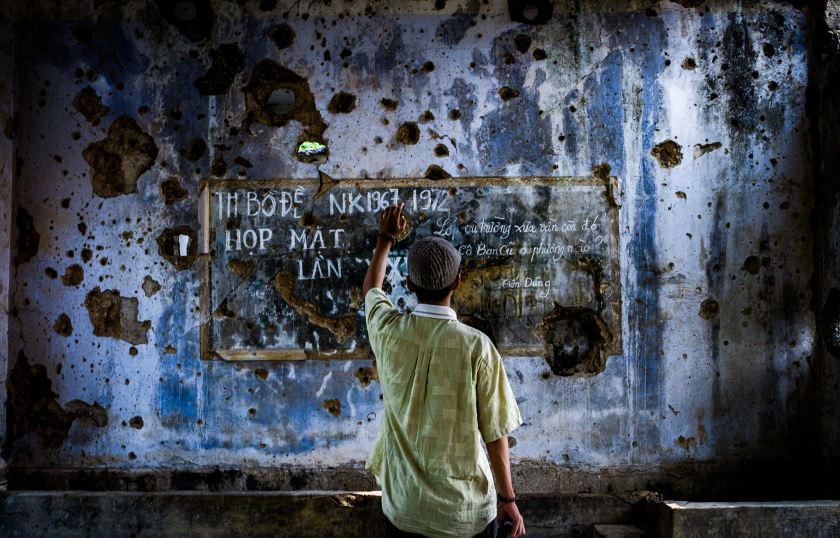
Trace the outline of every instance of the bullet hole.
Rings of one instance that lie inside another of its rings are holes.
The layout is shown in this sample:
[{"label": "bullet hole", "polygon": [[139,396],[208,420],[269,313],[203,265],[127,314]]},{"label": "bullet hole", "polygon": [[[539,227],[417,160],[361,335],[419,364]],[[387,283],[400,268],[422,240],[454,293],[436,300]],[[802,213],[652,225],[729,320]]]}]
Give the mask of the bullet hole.
[{"label": "bullet hole", "polygon": [[323,56],[324,62],[328,62],[331,61],[331,54],[329,50],[325,50],[323,54]]},{"label": "bullet hole", "polygon": [[666,65],[664,66],[670,66],[672,62],[670,61],[672,60],[665,60],[664,64]]},{"label": "bullet hole", "polygon": [[209,51],[208,55],[212,60],[211,66],[206,73],[195,80],[194,85],[198,90],[200,95],[226,95],[236,77],[244,68],[244,54],[236,43],[221,44],[218,48]]},{"label": "bullet hole", "polygon": [[707,144],[696,144],[693,149],[693,159],[697,160],[696,159],[707,153],[709,153],[722,147],[722,143],[718,142]]},{"label": "bullet hole", "polygon": [[258,379],[260,379],[264,381],[266,380],[268,376],[268,372],[264,369],[257,368],[254,372],[254,377]]},{"label": "bullet hole", "polygon": [[62,312],[57,319],[53,327],[54,332],[63,337],[68,337],[72,335],[73,329],[72,323],[70,317],[66,314]]},{"label": "bullet hole", "polygon": [[544,357],[552,372],[559,376],[570,376],[578,374],[594,375],[604,371],[606,364],[606,345],[612,342],[612,334],[605,322],[595,311],[584,307],[565,307],[555,304],[554,308],[540,320],[535,329],[536,334],[544,345]]},{"label": "bullet hole", "polygon": [[513,55],[509,53],[505,53],[503,56],[503,63],[506,65],[512,65],[516,63],[515,57]]},{"label": "bullet hole", "polygon": [[76,25],[71,30],[71,34],[77,43],[84,45],[90,43],[93,37],[93,32],[91,28],[86,26]]},{"label": "bullet hole", "polygon": [[[110,112],[110,107],[103,105],[100,97],[90,85],[77,92],[72,102],[73,107],[89,122],[94,126],[98,126],[102,118]],[[82,137],[79,134],[79,138],[73,138],[77,140]]]},{"label": "bullet hole", "polygon": [[446,4],[446,0],[435,0],[435,4],[434,5],[435,9],[439,11],[445,9]]},{"label": "bullet hole", "polygon": [[179,149],[179,154],[189,161],[194,163],[204,156],[208,148],[204,139],[198,137],[191,140],[187,148],[183,148]]},{"label": "bullet hole", "polygon": [[507,2],[509,15],[512,22],[516,22],[524,24],[537,26],[546,24],[552,17],[554,8],[554,4],[552,0],[508,0]]},{"label": "bullet hole", "polygon": [[239,166],[247,170],[253,168],[253,164],[248,160],[243,157],[239,156],[235,156],[233,160],[234,165]]},{"label": "bullet hole", "polygon": [[[176,270],[181,271],[190,269],[197,258],[197,250],[198,240],[196,232],[190,227],[184,225],[164,230],[157,238],[158,250],[158,254],[172,264]],[[180,239],[181,236],[186,236],[187,241]],[[186,241],[186,248],[181,247]]]},{"label": "bullet hole", "polygon": [[151,297],[157,293],[161,289],[161,285],[149,275],[145,275],[142,287],[146,297]]},{"label": "bullet hole", "polygon": [[657,161],[662,168],[672,168],[680,164],[682,159],[681,147],[675,141],[667,140],[657,145],[651,150],[651,155],[656,158]]},{"label": "bullet hole", "polygon": [[396,141],[405,145],[414,145],[419,141],[420,131],[416,122],[404,122],[398,129],[395,136]]},{"label": "bullet hole", "polygon": [[434,148],[434,152],[435,156],[440,158],[444,157],[449,156],[449,152],[448,147],[443,144],[439,144]]},{"label": "bullet hole", "polygon": [[[244,88],[246,111],[242,118],[241,130],[250,134],[252,123],[259,123],[269,127],[284,127],[291,121],[298,121],[304,127],[303,131],[298,137],[296,146],[305,141],[316,142],[325,146],[327,142],[322,136],[327,127],[315,103],[314,97],[306,79],[270,59],[263,59],[254,67],[248,84]],[[272,93],[281,89],[288,90],[295,94],[295,108],[286,114],[278,114],[269,109],[267,102]]]},{"label": "bullet hole", "polygon": [[17,230],[17,236],[15,242],[15,248],[16,254],[14,258],[14,262],[16,267],[28,261],[37,254],[40,241],[40,234],[34,229],[34,218],[19,204],[15,219]]},{"label": "bullet hole", "polygon": [[341,418],[341,404],[340,399],[336,398],[334,399],[327,399],[323,400],[322,404],[322,408],[328,411],[333,417],[337,418]]},{"label": "bullet hole", "polygon": [[176,177],[171,177],[160,184],[160,194],[166,205],[171,205],[184,200],[188,197],[189,191],[180,187],[180,179]]},{"label": "bullet hole", "polygon": [[563,142],[565,139],[566,138],[565,135],[559,135],[558,138],[559,141]]},{"label": "bullet hole", "polygon": [[533,53],[532,54],[534,58],[536,61],[540,61],[544,60],[548,57],[547,56],[546,52],[542,49],[535,49]]},{"label": "bullet hole", "polygon": [[140,107],[139,106],[138,113],[142,116],[146,115],[150,112],[150,108],[148,106],[144,105]]},{"label": "bullet hole", "polygon": [[259,4],[259,9],[264,12],[268,12],[274,10],[277,5],[277,0],[261,0]]},{"label": "bullet hole", "polygon": [[433,164],[428,167],[423,176],[423,178],[433,180],[440,180],[445,179],[453,177],[439,166]]},{"label": "bullet hole", "polygon": [[58,277],[58,274],[56,270],[49,267],[45,269],[45,273],[47,277],[54,280]]},{"label": "bullet hole", "polygon": [[774,91],[778,89],[778,84],[774,81],[770,81],[768,84],[768,89],[772,91]]},{"label": "bullet hole", "polygon": [[773,44],[769,43],[764,43],[762,44],[762,48],[763,54],[767,57],[773,57],[775,54],[775,48]]},{"label": "bullet hole", "polygon": [[753,275],[757,275],[759,272],[761,267],[761,263],[760,259],[756,256],[750,256],[744,261],[743,269]]},{"label": "bullet hole", "polygon": [[72,400],[63,407],[58,403],[58,395],[51,390],[52,382],[47,375],[46,367],[39,364],[30,365],[23,351],[20,351],[15,366],[10,371],[8,376],[6,439],[5,449],[11,449],[13,443],[31,433],[38,436],[40,446],[45,449],[58,449],[68,439],[71,426],[76,420],[80,426],[102,428],[108,425],[108,411],[96,402],[92,405],[80,400]]},{"label": "bullet hole", "polygon": [[234,319],[238,316],[235,312],[228,307],[228,299],[224,299],[217,309],[213,312],[213,317],[219,319],[227,318],[230,319]]},{"label": "bullet hole", "polygon": [[237,258],[235,258],[229,261],[227,266],[230,271],[238,275],[244,279],[248,277],[251,273],[255,267],[255,262],[251,260],[246,262]]},{"label": "bullet hole", "polygon": [[718,315],[719,311],[719,305],[715,299],[709,298],[701,302],[699,313],[700,317],[706,320],[711,320]]},{"label": "bullet hole", "polygon": [[109,129],[107,138],[90,144],[83,152],[84,159],[91,167],[90,179],[94,194],[103,198],[109,198],[127,194],[138,194],[137,181],[141,175],[150,169],[159,152],[153,138],[141,130],[136,121],[126,114],[116,119]]},{"label": "bullet hole", "polygon": [[339,55],[342,60],[345,60],[351,56],[352,56],[352,52],[349,48],[344,48],[340,53]]},{"label": "bullet hole", "polygon": [[435,119],[434,115],[428,110],[427,110],[420,116],[419,121],[424,123],[432,121]]},{"label": "bullet hole", "polygon": [[760,75],[759,72],[754,70],[754,71],[751,72],[751,75],[753,79],[758,79]]},{"label": "bullet hole", "polygon": [[517,34],[514,38],[514,44],[516,49],[519,53],[523,54],[527,53],[531,46],[532,42],[531,37],[523,34]]},{"label": "bullet hole", "polygon": [[273,43],[277,46],[278,50],[283,50],[293,45],[296,35],[294,31],[288,23],[283,23],[273,27],[268,32],[268,36]]},{"label": "bullet hole", "polygon": [[70,199],[68,198],[61,200],[60,204],[62,208],[66,208],[65,209],[69,208],[70,203]]},{"label": "bullet hole", "polygon": [[91,68],[88,68],[85,72],[85,77],[91,82],[95,82],[99,78],[97,73],[95,69]]},{"label": "bullet hole", "polygon": [[765,209],[769,209],[769,204],[768,202],[764,202],[762,205],[763,208]]},{"label": "bullet hole", "polygon": [[519,91],[510,88],[506,86],[500,89],[498,93],[500,97],[503,101],[507,101],[519,96]]},{"label": "bullet hole", "polygon": [[719,96],[715,93],[711,93],[709,97],[710,101],[714,100]]},{"label": "bullet hole", "polygon": [[81,139],[81,133],[79,132],[75,132],[71,133],[71,136],[74,141],[77,141]]},{"label": "bullet hole", "polygon": [[681,65],[681,68],[685,70],[695,70],[697,67],[696,61],[692,58],[690,57],[686,57],[688,58],[685,58]]},{"label": "bullet hole", "polygon": [[167,22],[176,27],[182,35],[193,42],[199,42],[209,37],[212,32],[214,23],[214,15],[210,0],[191,0],[178,2],[177,0],[155,0],[161,17]]},{"label": "bullet hole", "polygon": [[148,344],[147,333],[151,326],[151,320],[139,321],[138,316],[139,299],[122,297],[116,289],[103,291],[98,286],[87,294],[84,305],[88,311],[94,335],[100,337],[111,337],[135,345]]},{"label": "bullet hole", "polygon": [[311,231],[315,229],[320,223],[320,219],[311,212],[306,212],[299,218],[299,226]]},{"label": "bullet hole", "polygon": [[836,359],[840,359],[840,289],[832,288],[829,293],[823,308],[823,323],[825,338],[826,348]]},{"label": "bullet hole", "polygon": [[455,121],[459,119],[460,119],[461,115],[460,111],[456,109],[452,109],[449,115],[451,120]]},{"label": "bullet hole", "polygon": [[390,111],[394,111],[397,109],[398,105],[398,101],[389,99],[387,98],[382,98],[381,100],[381,104],[386,110]]},{"label": "bullet hole", "polygon": [[357,369],[354,373],[354,375],[358,380],[361,387],[368,387],[372,381],[379,381],[378,372],[374,363],[374,367],[362,367]]},{"label": "bullet hole", "polygon": [[771,165],[775,168],[777,166],[778,162],[775,158],[771,158],[770,161]]},{"label": "bullet hole", "polygon": [[328,105],[328,111],[332,114],[348,114],[356,108],[356,96],[342,91],[332,97]]},{"label": "bullet hole", "polygon": [[423,66],[423,70],[427,72],[433,72],[435,69],[434,63],[430,61],[426,61]]},{"label": "bullet hole", "polygon": [[507,437],[508,443],[508,447],[511,448],[515,447],[517,444],[517,442],[515,438],[511,436],[509,436]]},{"label": "bullet hole", "polygon": [[472,62],[469,65],[470,70],[475,68],[475,64],[476,63]]},{"label": "bullet hole", "polygon": [[178,108],[174,108],[167,113],[167,117],[171,117],[173,120],[177,121],[181,121],[183,115],[182,111]]},{"label": "bullet hole", "polygon": [[84,277],[84,272],[82,267],[78,264],[74,264],[66,268],[65,273],[61,279],[64,286],[78,286],[83,281]]},{"label": "bullet hole", "polygon": [[787,201],[780,203],[779,209],[783,210],[787,210],[791,204]]},{"label": "bullet hole", "polygon": [[129,420],[129,426],[135,429],[139,430],[143,428],[144,426],[144,422],[141,416],[135,416]]},{"label": "bullet hole", "polygon": [[224,176],[228,169],[228,165],[223,158],[222,156],[215,158],[211,165],[211,175],[218,177]]}]

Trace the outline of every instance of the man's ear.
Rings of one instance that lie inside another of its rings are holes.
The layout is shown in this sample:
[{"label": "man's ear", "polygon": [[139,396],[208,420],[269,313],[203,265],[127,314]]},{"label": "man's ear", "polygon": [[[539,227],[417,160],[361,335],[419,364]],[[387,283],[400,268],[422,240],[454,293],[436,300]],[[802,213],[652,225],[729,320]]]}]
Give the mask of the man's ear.
[{"label": "man's ear", "polygon": [[456,277],[456,278],[451,287],[451,290],[454,292],[460,286],[461,282],[461,277],[460,272]]},{"label": "man's ear", "polygon": [[407,276],[406,278],[406,282],[407,288],[409,292],[414,293],[413,285],[409,278]]}]

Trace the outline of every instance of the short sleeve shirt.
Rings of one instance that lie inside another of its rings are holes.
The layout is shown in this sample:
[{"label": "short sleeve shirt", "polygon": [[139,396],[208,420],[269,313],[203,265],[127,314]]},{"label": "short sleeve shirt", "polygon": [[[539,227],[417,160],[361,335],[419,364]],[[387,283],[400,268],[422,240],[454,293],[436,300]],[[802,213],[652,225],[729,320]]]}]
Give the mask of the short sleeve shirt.
[{"label": "short sleeve shirt", "polygon": [[457,321],[446,316],[428,317],[399,313],[381,289],[373,288],[367,293],[365,305],[369,340],[376,359],[385,408],[376,442],[366,465],[375,475],[382,488],[382,505],[385,514],[399,530],[428,536],[471,537],[483,530],[496,515],[495,491],[490,466],[480,440],[492,443],[523,423],[499,353],[486,335]]}]

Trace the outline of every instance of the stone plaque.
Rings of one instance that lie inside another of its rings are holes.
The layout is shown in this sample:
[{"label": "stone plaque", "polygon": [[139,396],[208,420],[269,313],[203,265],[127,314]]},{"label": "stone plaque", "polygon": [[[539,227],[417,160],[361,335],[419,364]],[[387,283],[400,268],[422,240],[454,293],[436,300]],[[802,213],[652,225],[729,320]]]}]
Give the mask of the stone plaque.
[{"label": "stone plaque", "polygon": [[461,321],[486,333],[505,356],[546,356],[555,371],[575,370],[587,358],[602,362],[608,354],[620,353],[620,284],[618,258],[617,210],[610,181],[593,178],[483,179],[438,182],[428,180],[344,181],[327,184],[287,180],[204,182],[204,270],[205,358],[236,360],[294,359],[348,359],[369,357],[361,287],[377,238],[379,212],[390,204],[403,203],[408,228],[390,252],[384,290],[398,309],[409,313],[417,301],[405,286],[407,252],[413,241],[433,234],[451,241],[462,254],[462,284],[452,301]]}]

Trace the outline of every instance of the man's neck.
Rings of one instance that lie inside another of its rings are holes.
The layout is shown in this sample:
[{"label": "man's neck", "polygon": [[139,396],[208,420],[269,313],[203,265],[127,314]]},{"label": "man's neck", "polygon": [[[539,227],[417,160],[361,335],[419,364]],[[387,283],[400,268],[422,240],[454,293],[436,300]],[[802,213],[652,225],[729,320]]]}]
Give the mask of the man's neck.
[{"label": "man's neck", "polygon": [[448,297],[441,301],[436,302],[428,301],[418,301],[419,304],[425,304],[429,305],[440,306],[448,308],[452,308],[450,306],[450,302],[451,296]]}]

